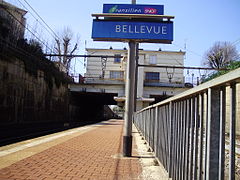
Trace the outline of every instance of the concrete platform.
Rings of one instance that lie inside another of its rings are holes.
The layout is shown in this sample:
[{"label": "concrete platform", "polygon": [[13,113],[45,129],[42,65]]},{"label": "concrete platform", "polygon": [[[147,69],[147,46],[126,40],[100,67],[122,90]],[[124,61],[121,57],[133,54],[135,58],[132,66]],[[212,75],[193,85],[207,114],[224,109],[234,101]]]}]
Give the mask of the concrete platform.
[{"label": "concrete platform", "polygon": [[134,128],[133,149],[133,155],[129,158],[122,157],[122,142],[123,120],[110,120],[96,124],[73,129],[29,140],[6,146],[0,147],[0,180],[52,180],[50,179],[59,180],[79,180],[83,179],[96,180],[120,179],[124,180],[141,179],[168,179],[166,173],[156,162],[151,152],[147,152],[147,147],[141,147],[144,143],[141,139],[138,132]]}]

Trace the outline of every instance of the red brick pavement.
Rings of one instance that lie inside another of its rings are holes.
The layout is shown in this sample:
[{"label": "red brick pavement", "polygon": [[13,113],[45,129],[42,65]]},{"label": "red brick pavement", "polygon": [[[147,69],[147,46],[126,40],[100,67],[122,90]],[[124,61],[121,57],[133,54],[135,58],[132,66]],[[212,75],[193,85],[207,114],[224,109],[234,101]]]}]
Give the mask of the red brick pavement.
[{"label": "red brick pavement", "polygon": [[[138,158],[116,158],[122,152],[122,138],[123,120],[113,120],[103,123],[104,125],[90,131],[46,150],[20,161],[0,170],[0,180],[74,180],[109,180],[113,179],[116,180],[123,179],[121,180],[139,179],[142,169]],[[135,151],[133,155],[137,155]]]}]

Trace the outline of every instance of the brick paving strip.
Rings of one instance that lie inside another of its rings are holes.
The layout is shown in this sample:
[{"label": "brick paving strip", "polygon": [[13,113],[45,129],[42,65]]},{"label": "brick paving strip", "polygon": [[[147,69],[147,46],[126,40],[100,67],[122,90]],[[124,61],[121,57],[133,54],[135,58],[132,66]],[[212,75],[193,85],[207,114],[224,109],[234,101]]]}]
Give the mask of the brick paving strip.
[{"label": "brick paving strip", "polygon": [[[0,180],[44,180],[42,179],[51,180],[76,180],[86,179],[93,180],[108,180],[112,179],[121,180],[126,180],[139,179],[142,171],[138,156],[135,150],[134,150],[132,158],[121,158],[122,144],[122,140],[123,120],[109,120],[111,121],[104,122],[98,127],[79,135],[66,140],[56,145],[41,144],[37,146],[47,146],[47,148],[35,154],[16,162],[9,166],[0,169]],[[21,151],[12,154],[21,154]],[[65,138],[63,137],[59,139]]]}]

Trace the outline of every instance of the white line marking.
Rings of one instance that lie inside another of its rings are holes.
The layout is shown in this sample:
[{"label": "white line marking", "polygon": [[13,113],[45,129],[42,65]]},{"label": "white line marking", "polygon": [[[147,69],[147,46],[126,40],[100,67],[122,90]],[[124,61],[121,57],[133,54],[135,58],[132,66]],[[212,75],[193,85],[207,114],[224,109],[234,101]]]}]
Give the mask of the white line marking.
[{"label": "white line marking", "polygon": [[81,127],[73,130],[69,132],[62,133],[51,137],[47,137],[43,139],[34,141],[35,142],[31,142],[27,144],[21,145],[17,147],[2,151],[0,151],[0,157],[13,153],[14,153],[21,150],[31,147],[36,146],[43,143],[49,142],[61,137],[75,133],[79,131],[85,130],[90,128],[92,126],[87,126],[89,127]]}]

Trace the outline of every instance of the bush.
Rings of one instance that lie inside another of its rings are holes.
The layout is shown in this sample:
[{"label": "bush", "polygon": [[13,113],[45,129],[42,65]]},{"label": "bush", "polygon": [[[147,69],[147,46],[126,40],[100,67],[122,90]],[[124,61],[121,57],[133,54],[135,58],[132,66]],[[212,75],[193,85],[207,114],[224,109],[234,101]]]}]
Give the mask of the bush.
[{"label": "bush", "polygon": [[240,61],[231,61],[229,65],[224,67],[228,70],[221,70],[212,74],[206,78],[202,80],[204,81],[202,82],[205,82],[213,79],[220,76],[225,74],[228,73],[228,72],[238,68],[240,68]]}]

